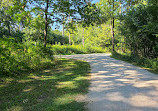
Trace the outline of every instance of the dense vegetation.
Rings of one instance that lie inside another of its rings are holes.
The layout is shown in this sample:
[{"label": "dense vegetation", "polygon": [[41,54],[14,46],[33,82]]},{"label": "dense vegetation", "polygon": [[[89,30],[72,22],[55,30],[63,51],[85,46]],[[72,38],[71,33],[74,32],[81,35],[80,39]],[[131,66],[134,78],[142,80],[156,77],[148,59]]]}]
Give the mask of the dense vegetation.
[{"label": "dense vegetation", "polygon": [[121,53],[113,53],[113,57],[116,58],[127,61],[136,65],[138,65],[145,68],[155,72],[156,74],[158,71],[158,9],[157,11],[158,6],[158,2],[157,0],[153,0],[145,1],[138,3],[130,8],[131,9],[128,9],[126,13],[119,16],[119,19],[121,24],[118,29],[119,30],[123,40],[122,44],[124,44],[124,49],[122,45]]},{"label": "dense vegetation", "polygon": [[0,57],[0,76],[12,76],[19,75],[23,72],[29,71],[38,70],[42,68],[42,69],[49,66],[49,65],[54,64],[53,62],[53,58],[52,56],[53,54],[49,47],[45,48],[40,46],[35,46],[30,43],[21,44],[15,43],[13,39],[1,38],[0,47],[0,52],[1,50]]},{"label": "dense vegetation", "polygon": [[53,54],[58,55],[64,55],[79,54],[83,54],[98,53],[104,53],[109,52],[109,50],[104,48],[98,47],[88,46],[90,47],[86,46],[84,47],[81,45],[55,45],[51,46],[52,48]]},{"label": "dense vegetation", "polygon": [[131,54],[137,55],[143,57],[152,58],[156,58],[158,55],[158,39],[156,36],[158,33],[158,10],[157,12],[158,5],[156,0],[155,1],[153,0],[153,2],[151,1],[147,3],[149,4],[139,4],[138,6],[134,7],[131,8],[126,14],[127,15],[123,15],[120,17],[122,25],[120,27],[121,32],[126,38],[125,37],[126,47],[133,53]]}]

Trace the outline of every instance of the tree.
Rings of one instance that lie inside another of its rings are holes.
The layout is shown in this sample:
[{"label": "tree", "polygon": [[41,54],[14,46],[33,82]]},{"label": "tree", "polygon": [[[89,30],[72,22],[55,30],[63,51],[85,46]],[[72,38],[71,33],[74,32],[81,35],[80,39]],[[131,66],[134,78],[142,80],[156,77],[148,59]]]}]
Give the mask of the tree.
[{"label": "tree", "polygon": [[75,20],[79,20],[80,18],[80,16],[77,16],[82,14],[80,10],[81,9],[83,9],[87,4],[88,3],[87,0],[76,0],[78,1],[74,0],[54,0],[56,1],[48,0],[28,0],[29,4],[33,5],[33,8],[30,10],[38,11],[42,14],[45,19],[45,23],[44,36],[44,45],[46,48],[47,38],[47,28],[49,25],[55,23],[53,22],[57,22],[63,24],[64,21],[62,19],[64,14],[65,21],[67,21],[69,16]]},{"label": "tree", "polygon": [[24,31],[25,41],[27,41],[32,40],[37,42],[37,41],[41,42],[43,40],[43,36],[44,24],[45,22],[43,17],[39,15],[33,18],[31,18],[30,23],[28,26],[24,28],[23,33]]},{"label": "tree", "polygon": [[16,33],[17,30],[17,33],[19,29],[20,31],[20,26],[24,25],[22,26],[26,25],[26,24],[28,21],[28,17],[27,17],[29,13],[28,11],[25,11],[25,7],[23,7],[26,3],[25,1],[13,0],[1,0],[0,3],[0,15],[1,13],[0,20],[0,25],[2,26],[0,26],[2,30],[0,31],[6,30],[8,31],[4,31],[4,34],[3,32],[0,34],[7,36],[7,37],[11,36],[15,33]]},{"label": "tree", "polygon": [[102,15],[103,15],[101,19],[102,19],[102,23],[106,23],[110,18],[111,33],[112,37],[112,52],[116,51],[115,50],[115,42],[114,44],[115,40],[115,34],[114,30],[115,24],[115,17],[117,13],[118,9],[117,11],[118,5],[118,4],[117,0],[101,0],[98,4],[99,8],[100,7]]},{"label": "tree", "polygon": [[157,6],[154,1],[153,4],[149,2],[148,4],[144,4],[142,3],[134,7],[131,7],[129,11],[124,15],[122,15],[121,21],[123,24],[120,28],[121,31],[123,36],[126,36],[126,42],[128,46],[129,49],[131,50],[132,54],[145,57],[155,57],[158,55],[157,53],[158,47],[157,49],[158,40],[156,36],[158,28],[157,19],[158,21],[158,15],[157,17],[158,12],[156,9],[158,8],[158,4]]},{"label": "tree", "polygon": [[100,11],[98,7],[97,8],[96,4],[91,4],[89,1],[88,3],[84,8],[80,9],[81,17],[82,18],[80,22],[79,20],[79,24],[83,27],[82,34],[82,44],[84,48],[85,41],[84,32],[85,28],[91,26],[100,24],[101,22],[99,18],[100,18]]},{"label": "tree", "polygon": [[69,19],[69,20],[65,28],[66,28],[69,34],[68,37],[69,35],[69,44],[70,46],[72,41],[71,40],[71,34],[75,34],[74,33],[76,30],[76,23],[73,19]]}]

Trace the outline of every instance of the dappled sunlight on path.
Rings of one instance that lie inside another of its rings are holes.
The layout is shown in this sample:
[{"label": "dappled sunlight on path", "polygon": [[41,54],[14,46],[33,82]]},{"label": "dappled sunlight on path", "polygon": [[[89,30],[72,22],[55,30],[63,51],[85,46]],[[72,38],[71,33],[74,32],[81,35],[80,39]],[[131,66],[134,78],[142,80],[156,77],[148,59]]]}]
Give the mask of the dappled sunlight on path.
[{"label": "dappled sunlight on path", "polygon": [[89,111],[158,111],[158,75],[153,74],[145,70],[122,61],[116,60],[112,58],[109,57],[110,54],[87,54],[81,55],[83,54],[79,55],[72,55],[60,56],[63,57],[77,59],[88,61],[91,65],[91,84],[89,88],[89,92],[86,96],[86,101],[88,101],[88,105],[87,106]]}]

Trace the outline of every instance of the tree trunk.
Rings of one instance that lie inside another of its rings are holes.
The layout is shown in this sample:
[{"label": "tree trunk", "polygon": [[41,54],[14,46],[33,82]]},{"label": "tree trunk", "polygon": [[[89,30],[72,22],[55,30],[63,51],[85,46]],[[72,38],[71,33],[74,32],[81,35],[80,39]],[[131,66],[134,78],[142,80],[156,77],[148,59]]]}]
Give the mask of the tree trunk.
[{"label": "tree trunk", "polygon": [[120,6],[119,14],[121,15],[122,11],[122,0],[120,0],[119,4]]},{"label": "tree trunk", "polygon": [[48,17],[47,19],[48,13],[48,6],[49,0],[46,1],[45,15],[45,23],[44,36],[44,47],[46,47],[47,41],[47,33],[48,21]]},{"label": "tree trunk", "polygon": [[125,54],[126,50],[126,37],[124,35],[124,49],[123,51]]},{"label": "tree trunk", "polygon": [[82,39],[82,44],[84,48],[84,29],[83,27]]},{"label": "tree trunk", "polygon": [[[114,37],[114,22],[115,18],[114,20],[114,15],[112,15],[111,20],[111,28],[112,40],[112,52],[116,51],[115,50],[115,47],[114,44],[115,46],[114,42],[115,38]],[[113,1],[113,14],[114,12],[114,0]]]},{"label": "tree trunk", "polygon": [[127,3],[127,11],[128,11],[131,5],[131,0],[128,0]]},{"label": "tree trunk", "polygon": [[64,24],[62,24],[62,36],[64,36]]},{"label": "tree trunk", "polygon": [[112,52],[116,51],[115,50],[114,41],[114,18],[115,17],[111,18],[111,28],[112,40]]},{"label": "tree trunk", "polygon": [[11,33],[10,28],[10,24],[7,24],[8,29],[8,33],[10,36]]},{"label": "tree trunk", "polygon": [[62,20],[63,20],[62,29],[62,36],[64,36],[64,14]]},{"label": "tree trunk", "polygon": [[69,32],[69,45],[71,45],[71,34]]}]

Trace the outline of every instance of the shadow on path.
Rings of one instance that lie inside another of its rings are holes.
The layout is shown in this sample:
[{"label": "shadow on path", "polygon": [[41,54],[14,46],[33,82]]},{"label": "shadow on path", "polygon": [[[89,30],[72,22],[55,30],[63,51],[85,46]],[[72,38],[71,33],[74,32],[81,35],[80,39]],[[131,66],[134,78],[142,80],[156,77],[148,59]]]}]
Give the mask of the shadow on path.
[{"label": "shadow on path", "polygon": [[77,59],[88,61],[91,65],[91,78],[91,84],[89,88],[89,92],[86,96],[86,101],[88,101],[88,105],[87,106],[89,111],[158,111],[158,75],[156,75],[138,67],[132,65],[128,63],[114,59],[109,57],[110,54],[83,54],[85,55],[79,54],[81,55],[72,55],[60,56],[63,57]]}]

